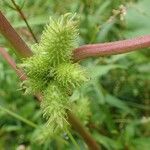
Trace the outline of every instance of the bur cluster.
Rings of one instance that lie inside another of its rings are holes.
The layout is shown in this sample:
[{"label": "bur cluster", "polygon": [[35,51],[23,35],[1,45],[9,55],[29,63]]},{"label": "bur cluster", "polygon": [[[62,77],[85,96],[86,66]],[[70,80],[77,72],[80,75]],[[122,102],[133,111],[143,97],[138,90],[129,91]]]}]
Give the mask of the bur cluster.
[{"label": "bur cluster", "polygon": [[77,63],[72,63],[72,55],[73,51],[77,46],[79,33],[78,26],[78,20],[76,15],[69,14],[65,14],[58,18],[50,18],[49,22],[46,26],[44,30],[39,43],[32,46],[32,49],[34,53],[33,57],[27,58],[23,61],[22,65],[28,77],[25,82],[26,88],[26,93],[34,93],[41,92],[43,95],[43,99],[41,103],[41,107],[43,114],[47,121],[46,125],[54,132],[64,128],[68,125],[67,119],[67,115],[66,110],[70,110],[71,103],[70,99],[70,95],[72,94],[74,89],[82,85],[86,80],[87,82],[87,77],[84,69]]}]

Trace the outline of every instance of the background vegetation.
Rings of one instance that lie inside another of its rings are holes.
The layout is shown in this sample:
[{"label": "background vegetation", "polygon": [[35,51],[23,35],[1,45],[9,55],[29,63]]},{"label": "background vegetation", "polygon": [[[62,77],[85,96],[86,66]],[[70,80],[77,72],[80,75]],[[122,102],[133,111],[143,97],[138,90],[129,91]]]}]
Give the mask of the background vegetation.
[{"label": "background vegetation", "polygon": [[[91,58],[81,62],[82,65],[86,67],[92,79],[87,84],[82,86],[81,90],[84,96],[89,97],[91,110],[89,119],[86,126],[90,131],[95,139],[101,144],[104,150],[142,150],[150,150],[150,70],[150,64],[149,60],[150,56],[149,50],[143,50],[126,54],[118,55],[109,57]],[[76,12],[81,16],[80,31],[80,45],[90,43],[114,41],[121,39],[130,38],[150,33],[150,0],[71,0],[73,1],[67,0],[32,0],[28,1],[22,0],[16,0],[17,4],[21,7],[38,39],[39,39],[44,26],[50,15],[60,15],[69,12]],[[52,150],[60,149],[71,150],[76,149],[66,134],[59,137],[54,137],[41,145],[36,142],[34,137],[40,137],[36,128],[34,128],[34,124],[40,125],[44,122],[39,107],[39,103],[31,96],[24,96],[22,90],[20,90],[20,82],[15,73],[4,60],[0,56],[0,149],[3,150],[25,149]],[[3,0],[0,4],[1,9],[18,32],[29,45],[33,44],[34,42],[24,22],[13,8],[13,6],[10,0]],[[15,56],[9,43],[1,36],[0,39],[0,45],[6,47],[18,63],[20,58]],[[86,149],[83,140],[73,131],[71,132],[81,149]],[[126,11],[126,15],[122,17],[122,8]],[[79,97],[75,90],[74,96]]]}]

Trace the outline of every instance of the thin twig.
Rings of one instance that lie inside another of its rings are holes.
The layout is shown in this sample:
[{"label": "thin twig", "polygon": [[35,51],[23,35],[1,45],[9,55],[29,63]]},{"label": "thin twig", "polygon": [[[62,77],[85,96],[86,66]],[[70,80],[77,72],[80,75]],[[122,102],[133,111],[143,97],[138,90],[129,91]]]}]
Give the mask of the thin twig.
[{"label": "thin twig", "polygon": [[20,15],[22,19],[23,19],[25,23],[33,38],[36,43],[39,41],[37,40],[35,35],[32,30],[24,14],[21,9],[15,2],[15,0],[11,0],[14,6]]}]

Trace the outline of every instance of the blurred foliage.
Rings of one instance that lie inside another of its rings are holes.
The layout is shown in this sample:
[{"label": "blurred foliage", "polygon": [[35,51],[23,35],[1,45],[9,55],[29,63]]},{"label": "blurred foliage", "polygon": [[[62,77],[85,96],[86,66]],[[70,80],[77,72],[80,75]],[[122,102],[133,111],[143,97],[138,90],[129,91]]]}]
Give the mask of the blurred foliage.
[{"label": "blurred foliage", "polygon": [[[91,113],[86,126],[101,145],[103,150],[142,150],[149,150],[150,146],[150,68],[150,64],[149,59],[150,55],[149,50],[143,49],[143,50],[126,54],[119,55],[108,57],[90,58],[80,63],[87,68],[92,79],[80,89],[83,95],[84,96],[90,98]],[[28,1],[22,0],[16,0],[17,4],[21,7],[37,37],[40,38],[42,30],[50,15],[59,15],[68,12],[77,12],[81,18],[80,29],[80,44],[113,41],[121,39],[129,38],[149,33],[150,19],[150,0],[95,0],[61,0],[32,0]],[[60,149],[70,150],[76,149],[67,134],[67,133],[44,142],[43,146],[39,144],[33,138],[36,132],[38,137],[43,135],[38,132],[39,128],[35,129],[35,126],[42,126],[43,122],[38,102],[31,96],[24,96],[22,91],[20,90],[19,81],[15,73],[4,60],[0,56],[0,150],[11,150],[15,149],[20,150],[28,150],[33,149],[46,150],[48,149],[53,150]],[[27,29],[25,24],[14,9],[10,0],[4,0],[0,2],[0,7],[9,20],[19,33],[29,45],[33,43],[31,35]],[[11,45],[2,37],[0,37],[0,45],[7,48],[17,62],[20,60],[13,54]],[[72,134],[81,149],[87,149],[82,139],[72,130]],[[121,11],[120,10],[122,4],[126,9],[126,14],[122,20],[120,14],[113,13]],[[77,98],[79,93],[75,91],[73,96]]]}]

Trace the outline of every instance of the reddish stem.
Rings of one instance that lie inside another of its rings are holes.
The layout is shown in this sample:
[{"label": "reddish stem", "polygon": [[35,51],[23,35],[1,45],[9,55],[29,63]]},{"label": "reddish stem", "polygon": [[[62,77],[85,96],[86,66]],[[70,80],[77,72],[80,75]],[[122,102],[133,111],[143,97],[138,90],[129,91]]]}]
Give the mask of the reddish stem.
[{"label": "reddish stem", "polygon": [[14,29],[10,24],[5,17],[1,12],[0,10],[0,31],[5,37],[12,45],[19,54],[23,57],[28,57],[32,55],[32,53],[28,46],[26,44],[20,37]]},{"label": "reddish stem", "polygon": [[15,62],[11,57],[4,49],[5,48],[1,48],[0,46],[0,53],[2,56],[8,63],[12,68],[13,69],[15,70],[17,74],[20,78],[22,80],[26,80],[27,77],[26,76],[24,72],[22,72],[24,71],[18,68],[17,67]]},{"label": "reddish stem", "polygon": [[150,35],[144,35],[146,36],[139,37],[132,39],[125,40],[113,42],[97,44],[94,44],[84,45],[74,50],[73,56],[74,60],[74,61],[78,61],[89,57],[98,56],[104,56],[118,54],[130,52],[138,49],[150,47]]},{"label": "reddish stem", "polygon": [[[79,132],[82,136],[82,137],[87,144],[88,142],[88,146],[90,150],[100,150],[100,148],[96,142],[94,141],[96,140],[91,139],[91,135],[89,133],[82,125],[75,117],[76,116],[72,117],[73,115],[71,111],[68,111],[67,115],[68,113],[68,120],[72,125],[72,127],[76,130],[78,130],[78,134]],[[84,128],[84,130],[81,129]]]}]

